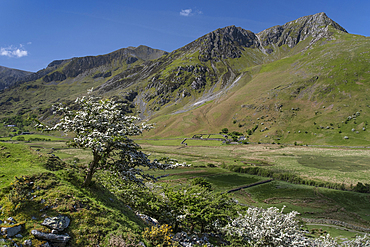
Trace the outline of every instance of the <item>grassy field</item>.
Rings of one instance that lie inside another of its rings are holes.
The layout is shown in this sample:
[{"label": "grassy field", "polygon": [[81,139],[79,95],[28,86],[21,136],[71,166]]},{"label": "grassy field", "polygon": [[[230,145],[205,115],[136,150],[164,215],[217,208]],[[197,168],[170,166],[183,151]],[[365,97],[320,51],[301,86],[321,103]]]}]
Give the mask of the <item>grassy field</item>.
[{"label": "grassy field", "polygon": [[350,149],[318,148],[295,146],[267,145],[224,145],[220,142],[212,141],[199,141],[195,140],[193,145],[189,139],[188,146],[182,146],[180,140],[138,141],[147,153],[151,153],[155,157],[160,157],[167,156],[196,165],[206,165],[209,163],[221,166],[238,166],[243,167],[252,166],[263,167],[278,172],[289,172],[305,178],[312,179],[318,181],[329,181],[337,183],[344,184],[349,188],[355,185],[359,182],[364,183],[369,183],[370,171],[370,152],[366,149]]}]

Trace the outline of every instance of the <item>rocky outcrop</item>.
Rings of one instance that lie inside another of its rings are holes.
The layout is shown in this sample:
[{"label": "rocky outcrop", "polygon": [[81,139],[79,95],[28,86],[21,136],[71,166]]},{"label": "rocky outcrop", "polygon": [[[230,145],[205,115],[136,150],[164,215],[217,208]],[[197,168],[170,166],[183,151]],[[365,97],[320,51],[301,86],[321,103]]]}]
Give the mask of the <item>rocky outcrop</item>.
[{"label": "rocky outcrop", "polygon": [[43,79],[44,82],[61,81],[65,80],[67,78],[66,75],[58,71],[57,71],[53,73],[45,76]]},{"label": "rocky outcrop", "polygon": [[60,234],[58,233],[63,231],[68,227],[70,223],[70,219],[68,217],[61,215],[60,215],[56,217],[47,218],[40,224],[53,230],[52,231],[51,233],[46,233],[36,230],[32,230],[31,233],[35,238],[46,241],[52,245],[50,246],[57,247],[62,247],[66,246],[66,245],[71,238],[68,234]]},{"label": "rocky outcrop", "polygon": [[112,76],[112,72],[110,71],[104,73],[103,72],[95,74],[93,77],[94,79],[102,77],[105,78]]},{"label": "rocky outcrop", "polygon": [[280,46],[287,45],[291,48],[293,47],[310,36],[314,38],[320,37],[320,38],[324,36],[324,33],[327,33],[327,28],[329,25],[338,30],[345,32],[348,32],[337,23],[331,19],[324,13],[318,13],[318,14],[307,16],[302,17],[294,21],[289,22],[281,26],[279,25],[272,27],[261,32],[256,35],[260,38],[260,41],[262,46],[276,45]]},{"label": "rocky outcrop", "polygon": [[62,231],[69,226],[70,220],[69,218],[65,216],[59,215],[60,216],[49,218],[47,218],[40,224],[54,230],[61,231]]}]

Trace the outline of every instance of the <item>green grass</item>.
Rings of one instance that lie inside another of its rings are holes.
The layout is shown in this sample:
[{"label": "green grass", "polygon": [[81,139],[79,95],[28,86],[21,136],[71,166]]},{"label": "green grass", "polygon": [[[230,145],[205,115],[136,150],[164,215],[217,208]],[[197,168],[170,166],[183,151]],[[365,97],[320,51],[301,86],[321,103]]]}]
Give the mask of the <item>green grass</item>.
[{"label": "green grass", "polygon": [[21,144],[15,144],[0,142],[0,188],[7,186],[12,182],[15,176],[19,177],[26,174],[31,175],[47,171],[43,166],[46,161],[46,157],[42,156],[40,158],[36,153],[26,146]]},{"label": "green grass", "polygon": [[325,225],[317,224],[306,224],[305,229],[313,233],[308,236],[317,237],[324,236],[329,233],[332,237],[337,238],[337,241],[340,242],[353,239],[358,235],[364,235],[364,233],[359,232],[348,229],[342,228],[343,227]]},{"label": "green grass", "polygon": [[278,181],[269,183],[250,188],[245,189],[245,192],[251,194],[250,199],[254,201],[254,203],[248,202],[253,205],[264,207],[274,206],[281,207],[285,205],[288,211],[294,210],[300,212],[302,217],[309,218],[325,218],[338,220],[368,228],[370,224],[370,217],[368,214],[370,211],[369,203],[370,199],[368,195],[354,192],[340,191],[322,188],[318,188],[302,185],[296,185]]},{"label": "green grass", "polygon": [[224,192],[228,190],[234,189],[242,186],[258,182],[264,180],[269,179],[256,176],[244,174],[239,174],[235,173],[225,174],[223,172],[223,174],[205,177],[205,179],[213,185],[215,191],[220,191]]}]

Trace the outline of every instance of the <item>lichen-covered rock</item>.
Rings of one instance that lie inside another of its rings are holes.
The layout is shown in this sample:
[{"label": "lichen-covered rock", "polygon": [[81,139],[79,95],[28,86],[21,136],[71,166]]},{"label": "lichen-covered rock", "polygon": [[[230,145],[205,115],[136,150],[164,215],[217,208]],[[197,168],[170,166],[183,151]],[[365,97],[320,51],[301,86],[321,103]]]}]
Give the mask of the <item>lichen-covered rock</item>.
[{"label": "lichen-covered rock", "polygon": [[40,224],[51,229],[57,230],[58,231],[62,231],[69,226],[70,220],[69,218],[65,216],[60,215],[56,217],[47,218]]},{"label": "lichen-covered rock", "polygon": [[33,235],[38,239],[47,241],[52,243],[52,246],[57,247],[64,247],[71,238],[70,236],[66,234],[64,235],[55,234],[51,233],[44,233],[36,230],[32,230],[31,233]]}]

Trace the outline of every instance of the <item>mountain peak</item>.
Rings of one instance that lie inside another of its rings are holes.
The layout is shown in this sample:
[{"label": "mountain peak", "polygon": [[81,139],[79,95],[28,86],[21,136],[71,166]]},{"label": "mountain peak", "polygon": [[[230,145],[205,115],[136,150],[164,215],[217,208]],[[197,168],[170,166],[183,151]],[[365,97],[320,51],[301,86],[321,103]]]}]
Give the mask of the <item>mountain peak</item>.
[{"label": "mountain peak", "polygon": [[322,26],[326,26],[330,25],[339,30],[344,32],[348,32],[346,30],[337,23],[327,16],[326,13],[322,12],[316,14],[302,17],[297,19],[297,20],[286,23],[285,25],[289,25],[293,23],[301,23],[310,24],[318,27]]},{"label": "mountain peak", "polygon": [[200,54],[199,59],[202,61],[214,60],[217,61],[224,58],[236,58],[241,56],[241,51],[246,47],[252,47],[254,48],[259,46],[258,41],[256,36],[253,32],[233,25],[222,28],[216,30],[207,34],[195,41],[200,47]]},{"label": "mountain peak", "polygon": [[302,17],[284,24],[283,26],[278,25],[264,30],[257,34],[261,41],[262,46],[267,46],[275,44],[279,46],[287,44],[291,48],[295,46],[299,42],[304,40],[310,36],[314,38],[326,36],[329,36],[327,28],[329,26],[335,27],[334,28],[343,32],[348,32],[337,23],[328,17],[324,12],[321,12],[316,14]]}]

